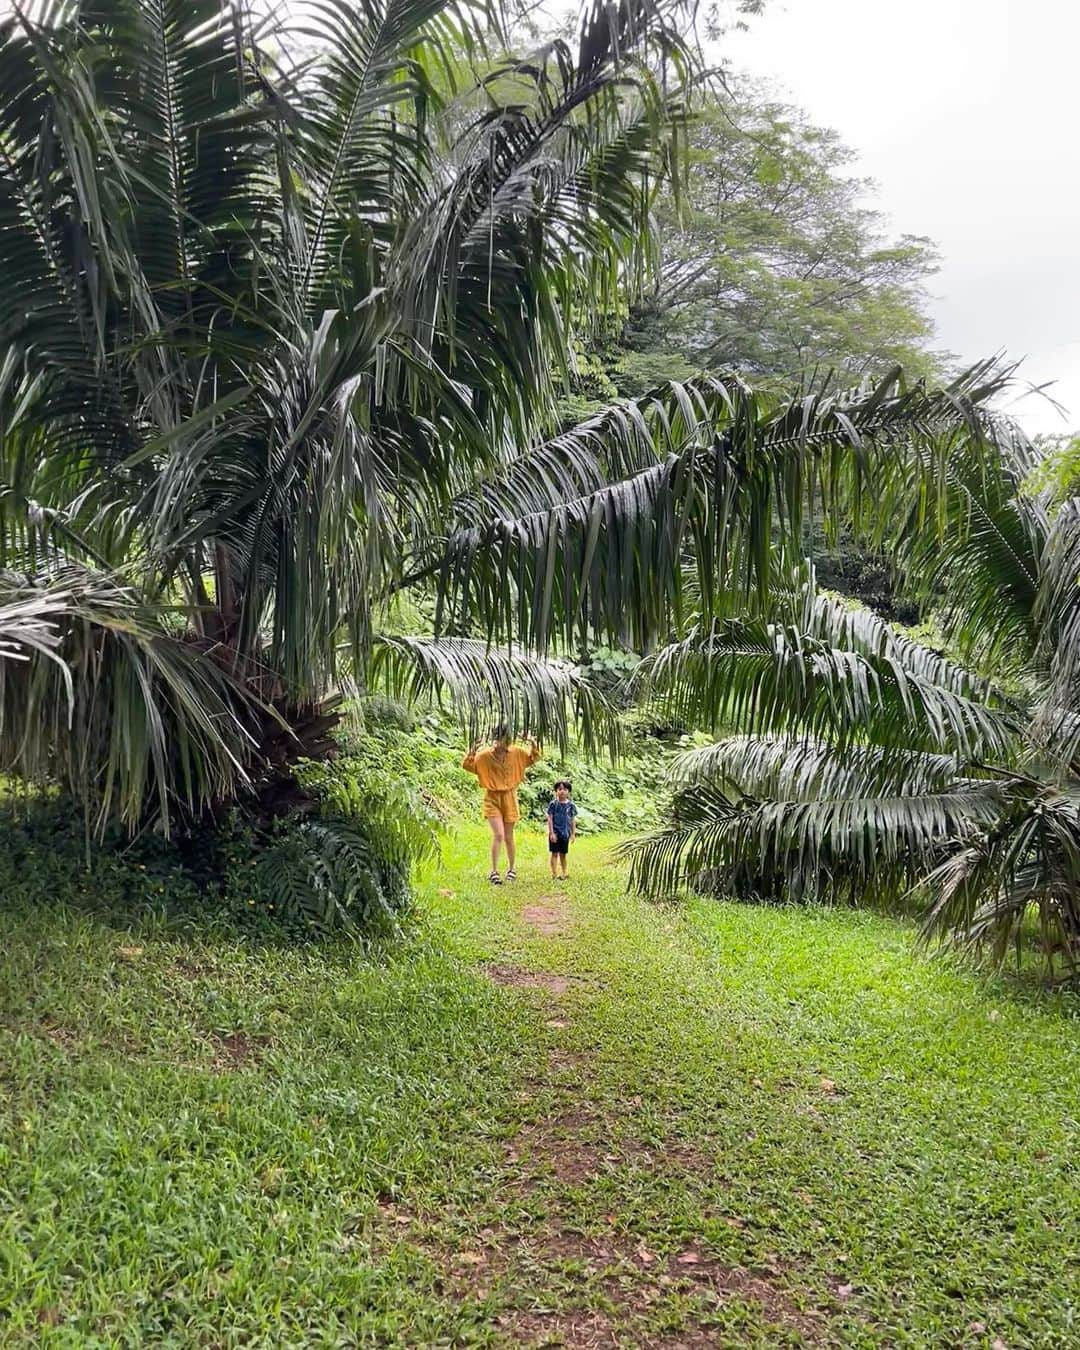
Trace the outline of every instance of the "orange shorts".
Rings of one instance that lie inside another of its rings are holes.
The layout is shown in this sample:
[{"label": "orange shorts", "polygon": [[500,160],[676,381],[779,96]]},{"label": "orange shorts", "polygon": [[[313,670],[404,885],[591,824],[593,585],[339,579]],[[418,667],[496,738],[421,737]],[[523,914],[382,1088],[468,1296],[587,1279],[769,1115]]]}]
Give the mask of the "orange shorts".
[{"label": "orange shorts", "polygon": [[521,818],[516,789],[505,790],[485,789],[482,804],[482,813],[485,819],[500,818],[507,824],[515,823]]}]

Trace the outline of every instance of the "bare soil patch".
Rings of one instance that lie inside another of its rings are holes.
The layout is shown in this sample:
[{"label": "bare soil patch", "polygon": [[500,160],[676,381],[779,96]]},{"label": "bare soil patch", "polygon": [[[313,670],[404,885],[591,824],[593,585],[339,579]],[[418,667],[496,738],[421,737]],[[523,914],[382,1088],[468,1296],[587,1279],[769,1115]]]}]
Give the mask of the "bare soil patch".
[{"label": "bare soil patch", "polygon": [[499,1318],[498,1323],[511,1339],[509,1343],[535,1348],[553,1346],[574,1347],[578,1350],[591,1350],[595,1347],[617,1347],[620,1342],[613,1324],[603,1313],[591,1311],[569,1313],[559,1312],[524,1312]]},{"label": "bare soil patch", "polygon": [[253,1037],[238,1031],[229,1033],[211,1033],[210,1039],[214,1052],[212,1067],[219,1072],[232,1072],[251,1067],[257,1060],[261,1051],[267,1043],[265,1038]]},{"label": "bare soil patch", "polygon": [[546,937],[565,936],[570,928],[565,906],[559,896],[541,896],[538,903],[524,907],[522,911],[522,919],[539,934]]},{"label": "bare soil patch", "polygon": [[[784,1289],[754,1274],[711,1259],[694,1247],[662,1259],[645,1249],[557,1232],[534,1254],[540,1262],[555,1266],[565,1262],[586,1263],[584,1285],[602,1289],[611,1314],[592,1311],[512,1311],[498,1318],[498,1326],[508,1335],[507,1344],[533,1347],[562,1346],[573,1349],[597,1346],[632,1346],[647,1350],[690,1350],[719,1344],[716,1331],[708,1326],[708,1312],[734,1300],[757,1307],[766,1321],[798,1334],[807,1344],[822,1344],[825,1325],[811,1312],[804,1311]],[[677,1300],[685,1310],[687,1298],[698,1301],[704,1320],[696,1323],[691,1317],[679,1329],[664,1333],[649,1327],[649,1321],[665,1304]]]},{"label": "bare soil patch", "polygon": [[571,977],[545,972],[528,970],[518,966],[501,964],[489,964],[484,967],[488,977],[495,983],[505,987],[533,989],[538,989],[556,996],[566,995],[571,988],[584,982]]},{"label": "bare soil patch", "polygon": [[[552,1118],[525,1124],[506,1148],[507,1161],[517,1167],[531,1171],[549,1171],[561,1182],[572,1185],[584,1182],[603,1169],[602,1149],[582,1137],[596,1118],[587,1107],[574,1107]],[[521,1180],[528,1186],[530,1178],[526,1175]]]}]

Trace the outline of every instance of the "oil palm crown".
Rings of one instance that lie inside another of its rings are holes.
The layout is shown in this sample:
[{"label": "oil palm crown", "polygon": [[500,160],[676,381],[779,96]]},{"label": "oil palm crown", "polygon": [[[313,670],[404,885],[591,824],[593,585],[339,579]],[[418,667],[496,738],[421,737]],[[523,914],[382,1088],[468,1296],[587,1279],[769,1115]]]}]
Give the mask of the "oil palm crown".
[{"label": "oil palm crown", "polygon": [[1000,960],[1030,935],[1074,977],[1080,962],[1080,750],[1077,683],[1080,598],[1080,501],[1067,500],[1054,516],[1027,487],[1037,454],[1005,426],[988,454],[955,440],[939,456],[911,455],[897,459],[865,524],[893,540],[894,554],[911,590],[934,609],[946,648],[970,663],[965,666],[897,632],[868,612],[815,592],[812,578],[784,597],[774,592],[763,614],[707,626],[647,661],[641,680],[689,721],[730,734],[681,758],[671,819],[659,832],[631,846],[635,879],[652,890],[687,883],[736,895],[777,898],[811,895],[896,900],[910,892],[924,907],[927,937],[955,939]]},{"label": "oil palm crown", "polygon": [[[553,370],[566,348],[567,316],[641,250],[648,177],[693,61],[674,24],[678,6],[633,0],[586,9],[576,44],[559,41],[523,58],[489,53],[479,68],[468,59],[487,42],[499,15],[471,0],[312,0],[296,20],[265,17],[238,0],[46,0],[0,24],[0,264],[10,293],[0,327],[0,563],[12,571],[16,606],[47,595],[49,650],[23,622],[24,678],[6,681],[4,765],[29,773],[48,768],[97,803],[102,819],[197,809],[240,781],[274,717],[295,730],[340,678],[343,648],[361,674],[373,649],[375,619],[455,502],[494,476],[550,420]],[[565,679],[529,705],[536,729],[557,725]],[[462,650],[455,669],[472,694],[484,684]],[[419,645],[388,647],[384,666],[418,660]],[[69,714],[85,734],[75,755],[63,732]],[[31,706],[52,710],[33,728],[26,721]],[[197,712],[196,684],[213,703]]]}]

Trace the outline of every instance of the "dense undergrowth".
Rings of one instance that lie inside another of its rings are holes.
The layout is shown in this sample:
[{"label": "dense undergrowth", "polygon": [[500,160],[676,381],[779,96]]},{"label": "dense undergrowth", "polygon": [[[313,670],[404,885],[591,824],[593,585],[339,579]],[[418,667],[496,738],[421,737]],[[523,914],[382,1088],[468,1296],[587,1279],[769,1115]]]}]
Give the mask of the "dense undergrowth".
[{"label": "dense undergrowth", "polygon": [[[411,877],[415,865],[438,851],[445,829],[456,821],[478,817],[479,796],[475,777],[462,770],[463,734],[457,721],[438,710],[416,715],[390,699],[370,698],[353,710],[342,731],[340,752],[333,760],[299,765],[296,776],[308,800],[302,813],[260,827],[240,809],[187,835],[167,840],[148,830],[132,840],[117,829],[94,839],[79,805],[57,793],[7,789],[1,801],[0,893],[6,904],[33,904],[41,897],[88,906],[119,919],[155,911],[207,921],[219,917],[257,931],[269,926],[301,939],[343,928],[364,937],[395,931],[412,898]],[[525,820],[541,825],[556,777],[571,777],[579,804],[579,830],[585,835],[607,830],[626,834],[654,824],[666,795],[666,766],[672,750],[688,743],[670,729],[629,713],[625,717],[624,753],[618,761],[591,761],[577,748],[548,747],[520,791]]]}]

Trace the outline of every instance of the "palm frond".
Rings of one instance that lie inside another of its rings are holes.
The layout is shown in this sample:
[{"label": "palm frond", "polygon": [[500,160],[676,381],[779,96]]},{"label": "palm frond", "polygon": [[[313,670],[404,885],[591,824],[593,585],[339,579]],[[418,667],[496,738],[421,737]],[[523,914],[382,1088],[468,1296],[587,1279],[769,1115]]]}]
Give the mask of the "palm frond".
[{"label": "palm frond", "polygon": [[733,800],[721,789],[708,783],[695,785],[676,795],[670,825],[623,847],[631,862],[631,885],[653,894],[672,894],[687,885],[721,894],[767,898],[836,898],[846,895],[856,902],[879,891],[895,896],[897,887],[905,888],[942,857],[947,841],[973,840],[999,820],[1005,795],[998,783],[986,781],[942,791],[878,796],[815,796],[810,799]]},{"label": "palm frond", "polygon": [[49,634],[20,648],[26,660],[0,662],[0,769],[31,781],[56,781],[87,805],[91,825],[100,832],[115,818],[133,829],[155,822],[167,833],[177,812],[191,818],[220,800],[234,796],[245,783],[253,749],[254,705],[250,694],[201,648],[170,629],[168,613],[140,601],[134,592],[110,577],[70,567],[58,573],[44,586],[7,579],[4,608],[48,614]]},{"label": "palm frond", "polygon": [[380,637],[375,644],[369,681],[393,697],[410,702],[438,699],[446,692],[474,739],[498,723],[505,723],[515,735],[530,734],[566,747],[572,722],[576,724],[587,752],[593,754],[603,741],[612,754],[618,747],[618,723],[613,712],[570,663],[532,656],[517,649],[497,649],[477,640],[452,638],[436,640],[417,637]]},{"label": "palm frond", "polygon": [[[648,174],[660,167],[653,152],[689,78],[693,59],[678,30],[679,0],[619,0],[614,4],[595,3],[585,10],[576,51],[560,38],[534,54],[504,62],[477,83],[460,127],[396,257],[389,285],[400,300],[404,329],[424,354],[469,387],[485,410],[499,411],[491,429],[497,436],[507,424],[520,442],[551,416],[551,364],[564,362],[571,312],[579,300],[588,308],[612,290],[620,269],[644,246]],[[673,78],[665,89],[657,71]]]},{"label": "palm frond", "polygon": [[254,865],[252,887],[264,905],[286,922],[302,925],[322,934],[336,930],[393,930],[409,900],[409,863],[414,854],[401,852],[395,845],[393,833],[373,832],[382,822],[332,818],[309,819],[286,828],[260,849]]},{"label": "palm frond", "polygon": [[913,442],[909,453],[878,479],[878,497],[866,506],[871,539],[897,562],[907,588],[934,609],[954,651],[989,668],[1022,665],[1034,646],[1041,556],[1050,526],[1044,504],[1022,488],[1037,458],[1033,445],[1009,422],[990,418],[987,436],[945,438],[940,444]]},{"label": "palm frond", "polygon": [[736,736],[690,750],[677,757],[670,772],[677,783],[709,783],[726,788],[738,798],[781,798],[792,801],[812,801],[822,797],[900,795],[941,791],[962,777],[961,767],[954,755],[919,752],[904,747],[886,748],[870,745],[837,746],[820,740],[773,737]]},{"label": "palm frond", "polygon": [[1000,965],[1014,948],[1019,953],[1028,935],[1029,918],[1035,916],[1034,933],[1051,967],[1059,959],[1073,977],[1080,968],[1080,906],[1075,879],[1080,873],[1080,792],[1074,782],[1064,791],[1023,781],[1012,783],[998,823],[946,857],[928,876],[925,883],[931,902],[923,930],[926,940],[953,943],[984,954]]},{"label": "palm frond", "polygon": [[[578,498],[512,519],[503,514],[448,536],[441,592],[456,603],[454,623],[481,617],[499,633],[527,635],[530,645],[542,650],[560,632],[566,640],[588,636],[647,649],[682,613],[684,560],[692,570],[696,598],[706,615],[716,612],[721,595],[756,587],[762,597],[797,557],[805,508],[816,484],[835,518],[845,517],[893,473],[906,478],[913,445],[939,449],[963,442],[974,454],[1005,434],[981,403],[999,388],[995,382],[936,390],[906,389],[893,377],[872,388],[832,395],[826,387],[792,401],[750,389],[738,379],[709,379],[659,390],[652,403],[659,410],[677,401],[677,422],[660,442],[671,450],[664,461]],[[611,433],[626,431],[613,422]]]},{"label": "palm frond", "polygon": [[822,738],[839,747],[860,743],[958,754],[968,759],[1008,755],[1015,744],[1018,728],[1005,708],[936,681],[925,673],[927,659],[905,647],[869,653],[829,644],[796,628],[754,619],[718,623],[647,658],[636,677],[639,688],[659,699],[668,714],[683,724],[731,729],[750,734],[779,733]]}]

